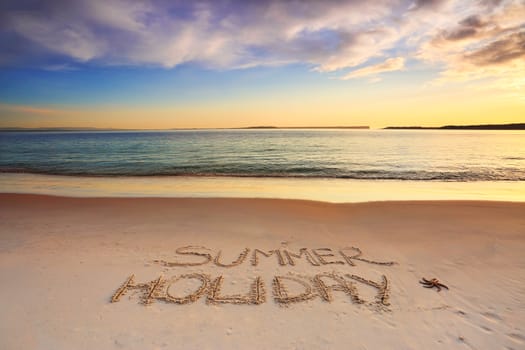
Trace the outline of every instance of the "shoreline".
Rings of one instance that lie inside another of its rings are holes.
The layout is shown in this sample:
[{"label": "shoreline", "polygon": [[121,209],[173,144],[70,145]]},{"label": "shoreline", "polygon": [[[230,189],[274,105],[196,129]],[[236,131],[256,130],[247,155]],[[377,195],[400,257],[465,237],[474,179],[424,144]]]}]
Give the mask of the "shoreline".
[{"label": "shoreline", "polygon": [[310,199],[283,198],[263,197],[194,197],[190,196],[186,197],[170,197],[122,196],[101,196],[97,197],[91,196],[72,196],[48,194],[30,193],[0,192],[0,199],[5,196],[9,199],[29,198],[37,200],[55,199],[58,200],[75,200],[82,201],[86,200],[97,201],[123,201],[127,200],[136,201],[154,201],[158,200],[163,201],[237,201],[255,202],[257,201],[268,202],[279,202],[308,203],[332,206],[361,206],[381,204],[393,205],[440,204],[446,205],[455,204],[491,204],[489,203],[505,205],[525,205],[524,201],[487,200],[441,199],[403,200],[389,200],[391,199],[357,202],[334,202]]},{"label": "shoreline", "polygon": [[0,193],[21,193],[78,197],[108,197],[125,198],[134,197],[191,198],[270,198],[310,200],[337,203],[355,203],[377,201],[406,200],[485,200],[519,202],[525,202],[525,181],[491,181],[468,182],[389,180],[367,180],[312,178],[191,177],[88,177],[26,174],[5,174],[0,174]]}]

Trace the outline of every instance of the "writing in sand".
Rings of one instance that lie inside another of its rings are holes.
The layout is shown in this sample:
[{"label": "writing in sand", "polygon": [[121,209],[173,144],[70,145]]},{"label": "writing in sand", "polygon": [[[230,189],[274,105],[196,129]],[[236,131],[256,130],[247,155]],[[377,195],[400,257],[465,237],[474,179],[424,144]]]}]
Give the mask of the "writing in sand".
[{"label": "writing in sand", "polygon": [[[224,295],[221,291],[225,278],[221,275],[213,277],[209,274],[192,272],[177,275],[167,278],[161,276],[151,281],[143,283],[135,283],[135,275],[129,276],[113,295],[110,302],[118,302],[124,294],[131,290],[138,292],[141,302],[147,306],[157,300],[177,304],[186,304],[193,303],[204,297],[207,304],[221,304],[219,303],[258,305],[266,302],[266,288],[261,276],[254,276],[245,294]],[[327,302],[333,301],[333,291],[339,291],[349,297],[352,303],[369,305],[382,308],[389,307],[389,281],[384,274],[378,282],[354,274],[331,272],[322,272],[312,276],[296,275],[291,274],[274,276],[271,283],[273,298],[277,304],[284,305],[303,302],[317,298]],[[328,248],[302,248],[297,251],[286,249],[267,250],[244,248],[234,261],[228,262],[221,260],[222,250],[215,253],[210,249],[202,246],[186,246],[175,249],[179,259],[172,261],[154,260],[154,262],[166,267],[188,267],[212,264],[220,267],[229,268],[241,265],[250,257],[250,266],[257,266],[261,258],[271,258],[273,255],[280,266],[295,266],[298,259],[305,259],[310,266],[335,265],[343,265],[356,266],[356,261],[368,264],[388,266],[395,265],[393,261],[382,262],[364,258],[361,250],[356,247],[347,247],[335,250]],[[376,292],[374,300],[366,302],[359,294],[358,285],[372,287]],[[186,283],[182,293],[179,285]]]}]

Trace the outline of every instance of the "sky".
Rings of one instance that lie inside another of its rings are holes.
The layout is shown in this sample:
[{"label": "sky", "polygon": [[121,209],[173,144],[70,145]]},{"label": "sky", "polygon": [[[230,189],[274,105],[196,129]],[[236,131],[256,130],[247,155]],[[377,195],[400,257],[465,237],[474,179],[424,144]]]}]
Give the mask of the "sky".
[{"label": "sky", "polygon": [[4,0],[0,3],[0,127],[83,127],[149,129],[266,126],[341,126],[364,125],[376,128],[388,126],[507,123],[525,122],[525,0],[433,0],[259,1],[93,0],[46,1]]}]

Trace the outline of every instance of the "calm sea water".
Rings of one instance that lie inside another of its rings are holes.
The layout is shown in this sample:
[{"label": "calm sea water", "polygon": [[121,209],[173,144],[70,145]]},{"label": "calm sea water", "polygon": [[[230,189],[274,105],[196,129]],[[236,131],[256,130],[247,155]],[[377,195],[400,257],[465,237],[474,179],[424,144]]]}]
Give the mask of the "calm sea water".
[{"label": "calm sea water", "polygon": [[218,176],[330,178],[462,181],[525,181],[525,131],[368,130],[201,130],[195,131],[129,132],[0,132],[0,173],[24,173],[101,176]]}]

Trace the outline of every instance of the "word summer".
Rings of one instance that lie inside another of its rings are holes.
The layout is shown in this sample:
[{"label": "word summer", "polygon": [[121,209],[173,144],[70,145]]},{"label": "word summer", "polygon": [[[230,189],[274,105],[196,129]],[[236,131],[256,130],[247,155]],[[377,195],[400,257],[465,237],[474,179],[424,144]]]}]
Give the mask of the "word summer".
[{"label": "word summer", "polygon": [[[124,294],[131,290],[138,291],[139,299],[143,304],[147,305],[159,300],[169,303],[182,304],[194,303],[202,297],[206,298],[206,304],[237,304],[258,305],[266,302],[266,290],[265,285],[261,277],[254,277],[252,283],[246,286],[247,291],[243,294],[234,294],[226,295],[221,292],[224,280],[223,275],[213,278],[209,275],[201,273],[188,273],[174,276],[168,279],[161,277],[146,283],[136,283],[133,275],[129,276],[113,295],[111,299],[112,303],[118,302]],[[346,295],[355,304],[363,304],[379,309],[387,309],[389,302],[389,282],[385,275],[381,276],[381,281],[374,281],[352,274],[341,275],[334,272],[320,273],[312,277],[290,275],[274,277],[272,283],[272,292],[274,301],[281,305],[304,302],[316,298],[320,298],[326,302],[330,302],[334,299],[333,292],[338,291]],[[358,284],[376,289],[376,294],[373,301],[367,301],[361,298],[357,286]],[[191,288],[187,289],[190,283]]]},{"label": "word summer", "polygon": [[359,261],[370,264],[383,265],[389,266],[395,264],[393,261],[385,262],[376,261],[364,258],[361,250],[356,247],[347,247],[334,250],[330,248],[317,248],[315,249],[303,248],[294,251],[286,249],[267,250],[244,248],[233,261],[225,261],[222,257],[222,250],[218,250],[215,254],[211,249],[200,246],[186,246],[175,249],[175,253],[178,255],[177,260],[170,261],[162,260],[154,260],[155,263],[170,267],[183,267],[204,265],[210,263],[214,264],[221,267],[232,267],[240,265],[250,257],[250,265],[257,266],[261,258],[269,258],[274,256],[277,262],[280,266],[284,266],[288,265],[295,266],[297,259],[305,258],[308,263],[314,266],[328,265],[330,264],[355,266],[355,261]]}]

